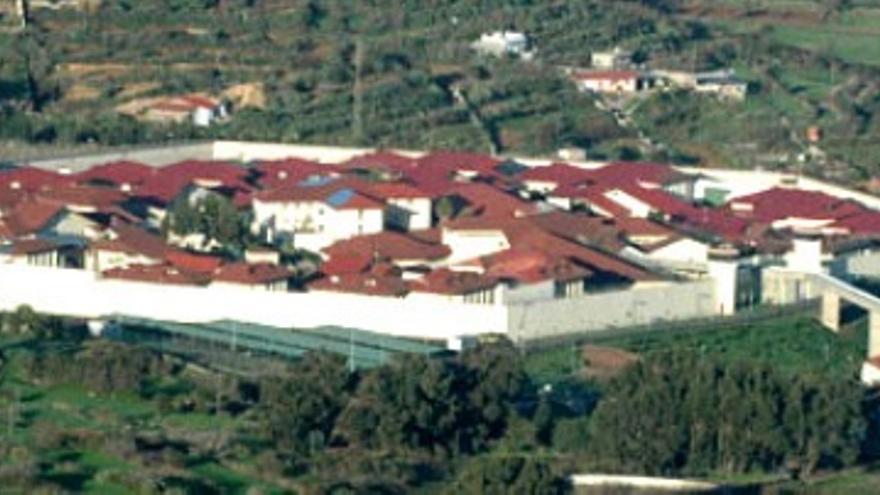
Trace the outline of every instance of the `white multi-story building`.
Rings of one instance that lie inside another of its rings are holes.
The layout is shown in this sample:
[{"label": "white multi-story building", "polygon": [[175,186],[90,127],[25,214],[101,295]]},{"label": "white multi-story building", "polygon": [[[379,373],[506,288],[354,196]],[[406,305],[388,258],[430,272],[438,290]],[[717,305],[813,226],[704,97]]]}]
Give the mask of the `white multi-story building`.
[{"label": "white multi-story building", "polygon": [[252,231],[260,234],[269,242],[275,243],[286,240],[292,241],[295,247],[313,251],[317,251],[338,241],[360,235],[377,233],[383,231],[385,204],[347,187],[343,187],[329,192],[324,187],[316,187],[314,192],[301,189],[274,191],[256,197],[253,202],[253,216]]}]

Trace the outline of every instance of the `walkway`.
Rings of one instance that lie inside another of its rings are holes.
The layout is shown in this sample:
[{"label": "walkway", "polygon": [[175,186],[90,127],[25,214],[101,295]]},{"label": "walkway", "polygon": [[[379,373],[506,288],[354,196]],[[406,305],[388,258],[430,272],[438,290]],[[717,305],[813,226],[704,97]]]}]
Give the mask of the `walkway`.
[{"label": "walkway", "polygon": [[826,327],[835,332],[839,331],[840,323],[841,301],[845,301],[865,309],[869,314],[868,360],[873,358],[880,357],[880,298],[870,293],[856,287],[842,280],[826,274],[817,274],[812,276],[812,281],[820,293],[822,301],[821,305],[820,322]]}]

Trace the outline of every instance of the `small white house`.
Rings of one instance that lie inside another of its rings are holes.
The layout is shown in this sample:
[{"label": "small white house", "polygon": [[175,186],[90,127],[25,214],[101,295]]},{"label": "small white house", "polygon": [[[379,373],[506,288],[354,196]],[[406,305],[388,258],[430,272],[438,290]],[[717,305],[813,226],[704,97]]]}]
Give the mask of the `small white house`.
[{"label": "small white house", "polygon": [[209,97],[198,95],[184,95],[158,100],[144,109],[143,120],[166,123],[170,122],[179,123],[191,121],[193,125],[201,127],[208,127],[216,122],[228,117],[228,109],[223,102]]},{"label": "small white house", "polygon": [[489,55],[498,57],[510,55],[527,60],[533,58],[534,52],[531,48],[531,44],[527,35],[523,33],[505,30],[481,35],[480,39],[474,42],[471,47],[481,55]]},{"label": "small white house", "polygon": [[591,57],[591,64],[594,69],[612,70],[629,68],[632,64],[632,52],[624,50],[619,47],[615,47],[614,49],[607,51],[592,52]]},{"label": "small white house", "polygon": [[582,71],[576,72],[571,76],[577,86],[579,91],[584,92],[612,94],[631,94],[651,88],[651,83],[649,79],[642,76],[639,72],[626,70],[604,70],[602,71]]}]

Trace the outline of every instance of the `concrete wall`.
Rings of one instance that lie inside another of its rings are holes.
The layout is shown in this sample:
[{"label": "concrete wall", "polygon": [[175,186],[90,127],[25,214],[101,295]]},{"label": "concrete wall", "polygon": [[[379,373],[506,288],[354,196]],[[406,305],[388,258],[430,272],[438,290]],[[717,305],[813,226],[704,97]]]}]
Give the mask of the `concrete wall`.
[{"label": "concrete wall", "polygon": [[210,160],[214,158],[214,144],[210,142],[182,144],[164,146],[160,145],[114,149],[104,152],[94,152],[64,156],[65,157],[29,160],[25,159],[15,161],[21,164],[29,164],[39,168],[62,171],[78,172],[99,164],[122,160],[132,160],[155,166],[161,166],[188,159],[205,160]]},{"label": "concrete wall", "polygon": [[355,156],[373,151],[368,148],[350,148],[309,145],[230,141],[216,141],[213,146],[213,158],[219,160],[249,161],[259,159],[277,159],[294,157],[326,163],[337,163],[345,161]]},{"label": "concrete wall", "polygon": [[310,328],[325,325],[336,325],[384,332],[390,334],[443,340],[454,336],[489,332],[504,333],[507,328],[507,313],[504,306],[448,303],[437,300],[414,300],[341,294],[268,292],[216,287],[212,288],[173,286],[124,281],[100,279],[93,273],[83,270],[70,270],[11,265],[1,265],[0,270],[0,310],[12,310],[21,304],[28,304],[40,312],[81,317],[93,318],[119,313],[138,317],[186,322],[207,322],[223,319],[232,319],[282,327]]},{"label": "concrete wall", "polygon": [[762,299],[764,303],[781,305],[795,303],[821,297],[821,290],[811,282],[811,274],[789,271],[783,268],[767,268],[762,271]]},{"label": "concrete wall", "polygon": [[665,283],[651,284],[643,287],[637,286],[630,290],[590,294],[580,298],[551,300],[537,303],[511,305],[509,319],[511,339],[518,342],[532,339],[559,336],[568,333],[607,330],[612,328],[710,316],[714,314],[713,308],[714,288],[711,280],[685,283]]},{"label": "concrete wall", "polygon": [[830,273],[835,276],[844,278],[853,277],[859,277],[880,278],[880,251],[865,250],[865,251],[839,256],[832,260],[829,266]]},{"label": "concrete wall", "polygon": [[712,316],[713,286],[711,280],[678,284],[660,283],[637,286],[631,290],[590,294],[582,297],[513,304],[467,304],[421,294],[406,298],[378,297],[324,292],[300,293],[258,291],[218,286],[209,288],[163,285],[104,279],[90,271],[0,264],[0,310],[11,310],[24,303],[41,312],[87,318],[96,318],[118,313],[138,317],[194,323],[230,319],[282,327],[310,328],[325,325],[335,325],[382,332],[393,335],[442,340],[457,336],[490,333],[508,334],[516,341],[557,336],[568,333],[604,330],[654,322]]}]

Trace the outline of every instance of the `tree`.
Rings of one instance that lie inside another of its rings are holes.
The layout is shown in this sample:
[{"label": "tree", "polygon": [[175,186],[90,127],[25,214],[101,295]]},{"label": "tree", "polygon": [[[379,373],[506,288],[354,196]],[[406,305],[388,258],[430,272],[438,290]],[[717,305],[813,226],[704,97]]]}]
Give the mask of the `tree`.
[{"label": "tree", "polygon": [[37,113],[42,112],[46,104],[58,97],[59,90],[58,83],[54,78],[55,62],[51,53],[46,47],[46,43],[35,29],[27,28],[16,40],[16,52],[22,57],[27,87],[28,99],[30,110]]},{"label": "tree", "polygon": [[344,358],[338,355],[323,353],[311,353],[293,368],[290,374],[279,379],[268,380],[264,383],[260,401],[263,432],[267,439],[273,441],[282,457],[291,461],[298,456],[311,456],[321,451],[329,442],[338,416],[345,405],[357,381],[355,376],[349,373]]},{"label": "tree", "polygon": [[452,494],[477,495],[504,495],[508,494],[523,495],[555,495],[568,492],[568,487],[564,480],[555,475],[546,461],[533,456],[523,457],[496,457],[492,456],[479,459],[468,463],[456,481],[444,493]]},{"label": "tree", "polygon": [[204,237],[204,242],[209,243],[214,240],[226,249],[234,251],[240,250],[246,243],[248,232],[247,217],[239,212],[233,203],[225,197],[214,193],[210,193],[203,198],[193,201],[188,197],[183,197],[175,201],[163,222],[163,232],[172,232],[179,235],[200,234]]},{"label": "tree", "polygon": [[720,470],[735,474],[757,469],[768,471],[786,467],[796,472],[810,473],[821,467],[839,467],[853,464],[858,458],[866,429],[866,421],[862,413],[863,391],[857,383],[810,375],[790,375],[753,363],[728,365],[690,355],[673,354],[642,362],[631,368],[614,382],[594,413],[591,426],[589,451],[599,458],[606,469],[650,474],[677,475],[698,475]]},{"label": "tree", "polygon": [[369,448],[381,448],[396,451],[419,450],[449,455],[473,451],[474,429],[478,426],[472,422],[467,397],[469,386],[467,370],[451,359],[434,359],[419,355],[403,355],[397,360],[366,375],[341,420],[340,433],[353,445]]},{"label": "tree", "polygon": [[460,359],[464,365],[471,369],[473,373],[471,379],[474,386],[468,397],[472,405],[481,416],[482,420],[479,427],[481,439],[484,443],[502,436],[506,428],[513,401],[525,391],[527,378],[522,367],[522,361],[515,347],[507,339],[496,343],[480,345],[463,353]]},{"label": "tree", "polygon": [[4,326],[6,330],[13,334],[25,334],[38,331],[42,328],[44,322],[41,316],[34,311],[33,308],[27,305],[23,305],[16,308],[14,312],[6,314],[4,318]]}]

